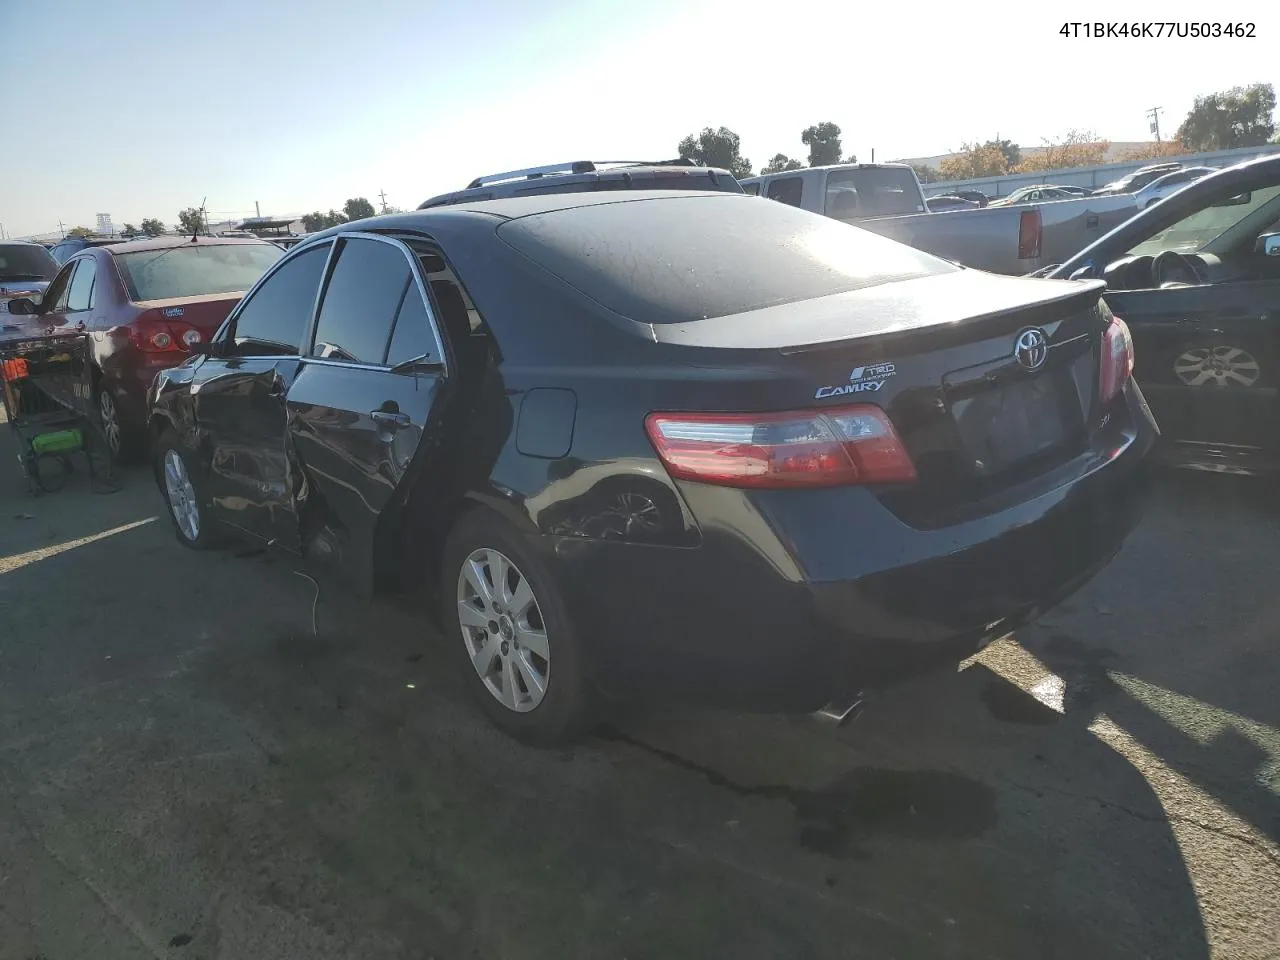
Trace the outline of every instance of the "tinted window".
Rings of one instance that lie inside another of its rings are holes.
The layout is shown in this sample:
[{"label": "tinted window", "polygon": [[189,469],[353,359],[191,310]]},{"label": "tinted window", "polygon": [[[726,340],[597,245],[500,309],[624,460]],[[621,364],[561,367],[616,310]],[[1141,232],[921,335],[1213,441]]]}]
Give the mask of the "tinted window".
[{"label": "tinted window", "polygon": [[801,204],[803,185],[800,177],[792,177],[775,180],[769,183],[767,193],[768,198],[797,207]]},{"label": "tinted window", "polygon": [[329,243],[307,249],[279,267],[252,296],[236,319],[234,335],[241,354],[251,355],[255,353],[292,355],[298,352],[314,307],[315,299],[330,247]]},{"label": "tinted window", "polygon": [[78,265],[69,287],[66,305],[66,311],[71,312],[87,310],[93,303],[93,290],[96,272],[96,264],[90,257],[78,261]]},{"label": "tinted window", "polygon": [[374,240],[350,239],[341,246],[336,264],[323,297],[312,354],[355,362],[382,363],[394,320],[409,287],[411,270],[408,259],[398,246]]},{"label": "tinted window", "polygon": [[950,272],[957,266],[859,228],[779,203],[762,204],[725,194],[707,194],[571,208],[513,219],[498,227],[498,235],[513,247],[616,313],[648,323],[682,322],[729,315],[784,303],[836,294],[896,280]]},{"label": "tinted window", "polygon": [[79,249],[83,245],[74,242],[72,243],[61,243],[57,245],[52,249],[51,254],[57,263],[62,264]]},{"label": "tinted window", "polygon": [[438,362],[437,351],[426,309],[417,285],[410,283],[397,315],[391,342],[386,359],[387,363],[393,365],[424,356]]},{"label": "tinted window", "polygon": [[24,280],[43,281],[52,279],[58,268],[56,263],[42,246],[19,244],[8,245],[0,244],[0,281],[20,281]]},{"label": "tinted window", "polygon": [[194,244],[119,254],[115,256],[131,300],[140,301],[192,296],[242,292],[251,288],[261,275],[283,256],[283,250],[273,244]]},{"label": "tinted window", "polygon": [[760,192],[760,183],[752,183],[743,185],[744,192],[751,195],[758,196]]}]

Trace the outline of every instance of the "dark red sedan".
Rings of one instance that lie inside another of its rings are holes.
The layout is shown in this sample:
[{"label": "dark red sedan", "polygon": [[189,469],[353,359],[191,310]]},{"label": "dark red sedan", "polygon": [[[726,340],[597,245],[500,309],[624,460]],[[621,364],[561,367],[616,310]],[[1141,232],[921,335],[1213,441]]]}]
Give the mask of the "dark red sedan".
[{"label": "dark red sedan", "polygon": [[200,237],[163,237],[84,249],[64,264],[49,286],[39,306],[28,301],[10,312],[30,313],[30,323],[58,332],[85,330],[93,335],[95,400],[109,444],[117,455],[127,459],[145,449],[145,396],[157,371],[182,364],[194,344],[209,339],[238,300],[284,252],[279,246],[255,239]]}]

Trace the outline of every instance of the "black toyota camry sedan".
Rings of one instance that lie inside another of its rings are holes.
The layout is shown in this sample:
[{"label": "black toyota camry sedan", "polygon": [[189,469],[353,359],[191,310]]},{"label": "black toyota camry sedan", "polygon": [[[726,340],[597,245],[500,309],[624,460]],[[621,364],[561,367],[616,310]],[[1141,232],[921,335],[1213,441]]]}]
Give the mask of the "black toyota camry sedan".
[{"label": "black toyota camry sedan", "polygon": [[1103,284],[995,276],[963,268],[840,222],[747,195],[639,190],[624,194],[560,194],[471,203],[363,220],[309,237],[271,268],[188,363],[158,375],[150,393],[157,476],[181,543],[200,548],[233,531],[331,565],[368,590],[408,579],[437,599],[445,638],[490,718],[521,739],[547,743],[572,735],[616,697],[670,697],[767,712],[835,711],[861,690],[970,653],[1066,597],[1107,563],[1137,520],[1155,425],[1136,383],[1128,328],[1099,300]]}]

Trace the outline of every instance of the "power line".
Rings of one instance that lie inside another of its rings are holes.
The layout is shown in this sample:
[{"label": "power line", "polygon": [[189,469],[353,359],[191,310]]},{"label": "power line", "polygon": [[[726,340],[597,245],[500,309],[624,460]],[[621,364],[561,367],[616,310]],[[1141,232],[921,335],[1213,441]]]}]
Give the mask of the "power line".
[{"label": "power line", "polygon": [[381,200],[382,212],[384,214],[386,214],[388,209],[386,201],[386,197],[385,190],[380,190],[379,195]]}]

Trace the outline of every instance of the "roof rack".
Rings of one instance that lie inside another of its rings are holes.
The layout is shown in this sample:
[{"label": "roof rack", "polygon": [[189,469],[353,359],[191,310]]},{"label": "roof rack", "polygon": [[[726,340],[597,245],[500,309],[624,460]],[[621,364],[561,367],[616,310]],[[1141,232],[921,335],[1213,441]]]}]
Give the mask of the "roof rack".
[{"label": "roof rack", "polygon": [[504,181],[518,179],[533,179],[548,175],[578,174],[594,172],[601,166],[697,166],[694,161],[683,158],[673,160],[657,161],[617,160],[601,161],[581,160],[528,168],[478,177],[469,183],[466,189],[473,189]]}]

